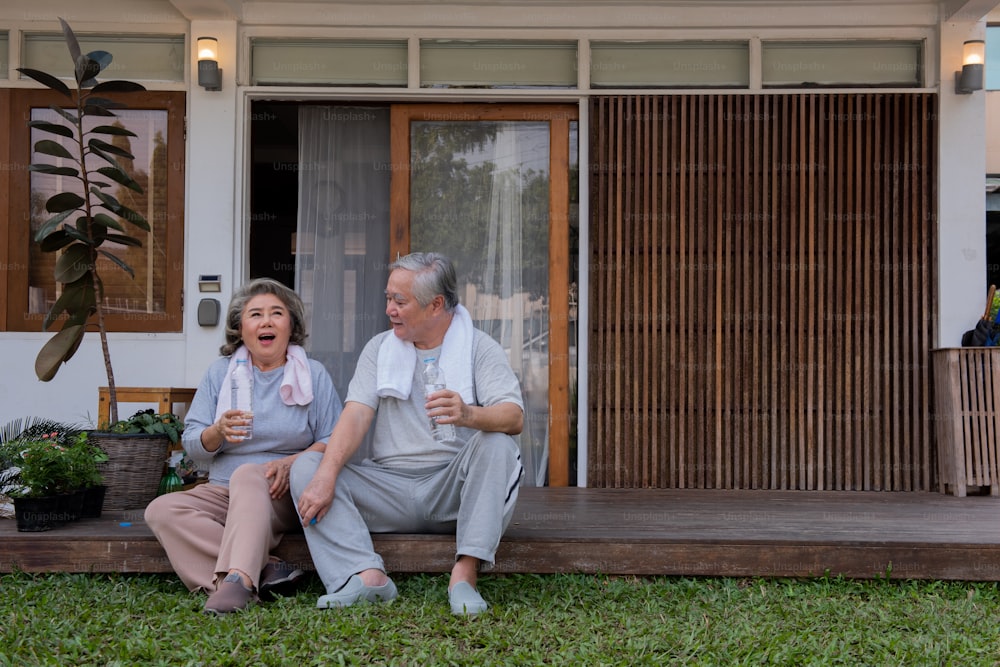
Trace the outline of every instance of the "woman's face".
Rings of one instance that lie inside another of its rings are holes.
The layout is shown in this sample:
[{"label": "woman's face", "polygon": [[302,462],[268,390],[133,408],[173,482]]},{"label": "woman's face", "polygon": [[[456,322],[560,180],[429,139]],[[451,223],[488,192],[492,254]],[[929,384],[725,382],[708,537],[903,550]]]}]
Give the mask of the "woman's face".
[{"label": "woman's face", "polygon": [[292,329],[292,319],[289,310],[282,300],[272,294],[261,294],[250,299],[243,311],[241,318],[240,333],[244,344],[248,348],[253,364],[261,370],[271,370],[284,364]]}]

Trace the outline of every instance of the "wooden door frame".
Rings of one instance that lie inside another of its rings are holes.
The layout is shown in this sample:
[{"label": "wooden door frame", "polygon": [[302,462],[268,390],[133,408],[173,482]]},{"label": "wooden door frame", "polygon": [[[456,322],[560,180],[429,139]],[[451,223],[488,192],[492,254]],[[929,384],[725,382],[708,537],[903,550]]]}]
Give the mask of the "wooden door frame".
[{"label": "wooden door frame", "polygon": [[410,252],[410,125],[412,121],[519,121],[546,122],[550,123],[549,274],[549,371],[548,404],[549,450],[548,480],[550,486],[569,486],[570,385],[569,350],[569,147],[570,123],[578,118],[577,106],[569,104],[438,104],[396,104],[391,109],[391,138],[392,174],[390,192],[390,260]]}]

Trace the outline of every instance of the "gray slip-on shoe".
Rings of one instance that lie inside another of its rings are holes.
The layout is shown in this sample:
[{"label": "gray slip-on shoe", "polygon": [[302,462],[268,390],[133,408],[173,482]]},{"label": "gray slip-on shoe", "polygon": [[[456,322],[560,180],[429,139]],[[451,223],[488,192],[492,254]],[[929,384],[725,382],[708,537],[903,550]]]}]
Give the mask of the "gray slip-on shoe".
[{"label": "gray slip-on shoe", "polygon": [[370,587],[365,585],[359,575],[352,575],[346,584],[337,591],[322,596],[318,599],[317,607],[323,609],[348,607],[360,602],[390,602],[396,598],[398,593],[395,585],[391,579],[381,586]]},{"label": "gray slip-on shoe", "polygon": [[244,586],[238,573],[234,572],[227,575],[215,592],[211,594],[205,604],[203,611],[207,614],[220,616],[226,614],[243,610],[258,599],[253,590]]},{"label": "gray slip-on shoe", "polygon": [[488,605],[475,588],[467,582],[459,582],[449,590],[449,600],[452,614],[459,615],[475,615],[484,612],[488,609]]}]

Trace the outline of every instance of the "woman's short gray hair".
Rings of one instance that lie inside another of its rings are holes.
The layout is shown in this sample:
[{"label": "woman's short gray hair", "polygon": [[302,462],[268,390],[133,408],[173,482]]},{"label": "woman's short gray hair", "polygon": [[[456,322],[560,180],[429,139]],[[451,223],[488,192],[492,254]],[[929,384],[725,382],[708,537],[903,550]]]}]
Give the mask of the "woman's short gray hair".
[{"label": "woman's short gray hair", "polygon": [[305,328],[305,307],[301,299],[294,291],[279,281],[269,278],[257,278],[245,284],[236,290],[231,299],[225,321],[225,342],[220,349],[221,356],[231,356],[242,343],[242,338],[240,330],[242,314],[248,302],[257,295],[272,294],[279,298],[289,311],[292,326],[289,344],[303,345],[308,335]]},{"label": "woman's short gray hair", "polygon": [[415,252],[399,258],[389,266],[390,271],[400,269],[414,272],[413,291],[414,297],[421,306],[427,306],[439,294],[444,297],[446,310],[451,313],[459,303],[457,288],[457,282],[456,271],[451,260],[443,254],[431,252]]}]

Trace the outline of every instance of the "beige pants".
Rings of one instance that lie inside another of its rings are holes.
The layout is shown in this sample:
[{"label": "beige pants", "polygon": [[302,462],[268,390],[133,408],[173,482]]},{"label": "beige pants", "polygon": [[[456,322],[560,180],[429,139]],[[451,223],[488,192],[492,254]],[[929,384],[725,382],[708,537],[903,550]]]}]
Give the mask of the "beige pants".
[{"label": "beige pants", "polygon": [[187,491],[165,494],[154,499],[145,509],[145,520],[165,550],[175,572],[190,590],[214,591],[219,578],[234,569],[247,573],[256,589],[259,583],[259,574],[268,561],[270,552],[279,544],[283,533],[302,529],[289,493],[277,500],[272,499],[269,492],[270,480],[264,477],[265,465],[246,464],[239,467],[231,478],[229,487],[205,483]]}]

